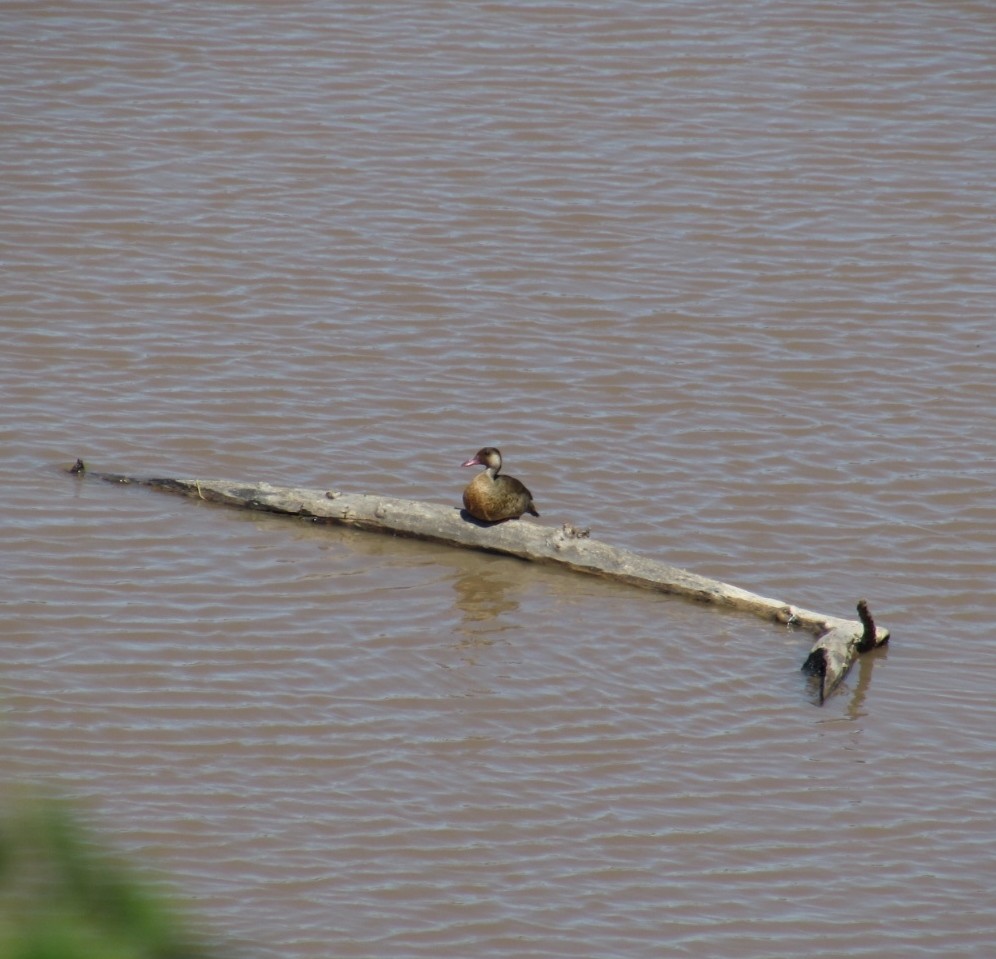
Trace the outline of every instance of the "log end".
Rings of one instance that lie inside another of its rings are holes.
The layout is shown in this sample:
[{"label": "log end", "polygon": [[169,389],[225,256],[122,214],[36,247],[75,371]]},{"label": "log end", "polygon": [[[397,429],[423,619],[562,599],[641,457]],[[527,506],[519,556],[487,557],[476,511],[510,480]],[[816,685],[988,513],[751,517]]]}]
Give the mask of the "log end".
[{"label": "log end", "polygon": [[[861,599],[856,606],[861,624],[848,621],[839,621],[819,638],[803,664],[802,670],[815,677],[819,683],[819,701],[821,705],[841,682],[853,663],[860,655],[883,645],[889,641],[889,631],[875,625],[866,599]],[[856,630],[859,624],[862,631]]]}]

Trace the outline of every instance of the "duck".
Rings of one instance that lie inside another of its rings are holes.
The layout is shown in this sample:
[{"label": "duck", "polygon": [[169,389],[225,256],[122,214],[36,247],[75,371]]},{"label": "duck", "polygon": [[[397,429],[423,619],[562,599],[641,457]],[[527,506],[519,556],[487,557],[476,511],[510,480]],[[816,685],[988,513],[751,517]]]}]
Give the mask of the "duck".
[{"label": "duck", "polygon": [[484,447],[472,458],[463,463],[461,467],[484,466],[485,470],[479,474],[468,484],[463,493],[463,501],[466,511],[476,519],[487,522],[499,522],[511,519],[517,519],[525,513],[539,517],[529,490],[516,478],[499,474],[502,464],[501,452],[495,447]]}]

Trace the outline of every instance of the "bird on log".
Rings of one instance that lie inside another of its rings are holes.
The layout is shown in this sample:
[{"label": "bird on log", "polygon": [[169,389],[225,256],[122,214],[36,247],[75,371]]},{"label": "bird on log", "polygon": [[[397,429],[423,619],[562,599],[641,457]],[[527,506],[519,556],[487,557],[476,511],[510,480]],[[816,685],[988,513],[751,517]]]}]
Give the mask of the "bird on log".
[{"label": "bird on log", "polygon": [[522,482],[513,477],[500,474],[502,459],[500,451],[494,447],[484,447],[472,458],[461,464],[463,467],[484,466],[485,470],[479,474],[468,484],[463,493],[463,501],[466,511],[476,519],[486,522],[499,522],[511,519],[517,519],[526,513],[539,517],[530,492]]},{"label": "bird on log", "polygon": [[[511,523],[487,519],[469,523],[470,503],[467,509],[367,493],[349,493],[338,490],[275,486],[268,483],[196,478],[155,478],[89,471],[81,459],[67,471],[82,482],[87,476],[115,484],[133,484],[238,508],[282,514],[303,519],[506,555],[661,593],[670,594],[723,608],[734,609],[791,627],[805,629],[817,637],[802,668],[813,680],[821,704],[842,681],[857,658],[888,644],[890,630],[875,623],[864,598],[857,603],[859,620],[845,619],[792,605],[616,547],[591,537],[589,528],[566,523],[556,528],[533,523]],[[502,519],[536,512],[530,493],[522,487],[526,500]],[[497,450],[486,446],[469,464],[491,468],[490,450],[501,460]]]}]

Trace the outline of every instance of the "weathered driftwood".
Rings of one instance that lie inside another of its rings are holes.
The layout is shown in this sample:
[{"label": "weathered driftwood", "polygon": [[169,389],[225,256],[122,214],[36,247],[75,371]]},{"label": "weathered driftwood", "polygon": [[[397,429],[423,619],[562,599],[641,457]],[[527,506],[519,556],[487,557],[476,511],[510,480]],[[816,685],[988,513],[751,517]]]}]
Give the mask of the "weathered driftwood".
[{"label": "weathered driftwood", "polygon": [[[874,625],[864,600],[859,605],[860,622],[829,616],[772,599],[590,539],[589,531],[566,524],[553,528],[519,520],[493,524],[476,521],[460,508],[378,495],[274,486],[267,483],[250,484],[214,479],[138,478],[114,474],[90,473],[108,482],[140,485],[227,505],[309,518],[313,520],[512,556],[529,561],[549,563],[635,586],[751,613],[768,620],[808,630],[818,636],[802,669],[818,677],[820,702],[837,686],[859,654],[888,642],[889,630]],[[81,460],[69,471],[81,476],[87,470]]]}]

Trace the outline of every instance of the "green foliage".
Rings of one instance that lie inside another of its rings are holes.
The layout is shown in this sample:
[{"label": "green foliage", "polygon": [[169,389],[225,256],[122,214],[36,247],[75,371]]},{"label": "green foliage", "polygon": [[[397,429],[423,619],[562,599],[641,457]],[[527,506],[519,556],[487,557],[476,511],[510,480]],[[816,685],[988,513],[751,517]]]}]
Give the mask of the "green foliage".
[{"label": "green foliage", "polygon": [[100,848],[82,829],[64,804],[47,799],[23,799],[0,814],[0,955],[6,959],[209,959],[217,954],[196,943],[165,896],[126,865]]}]

